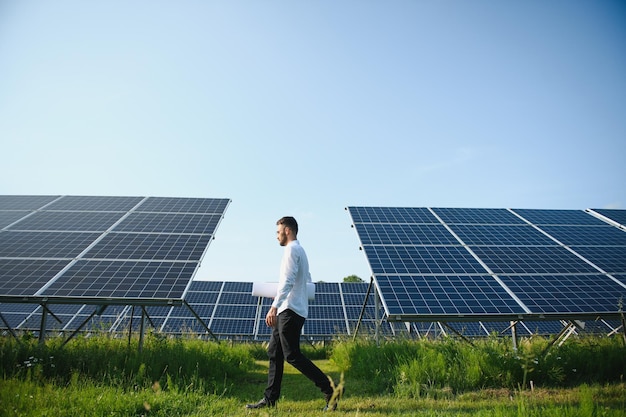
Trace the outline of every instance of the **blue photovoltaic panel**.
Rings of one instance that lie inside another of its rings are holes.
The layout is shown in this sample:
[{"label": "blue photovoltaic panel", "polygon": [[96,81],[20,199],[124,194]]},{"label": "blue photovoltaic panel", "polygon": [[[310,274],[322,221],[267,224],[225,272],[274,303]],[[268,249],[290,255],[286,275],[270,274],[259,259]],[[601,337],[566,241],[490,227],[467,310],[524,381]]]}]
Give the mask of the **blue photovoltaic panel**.
[{"label": "blue photovoltaic panel", "polygon": [[182,213],[215,214],[222,215],[229,203],[229,199],[214,199],[190,198],[150,197],[139,206],[137,211],[146,212],[159,212]]},{"label": "blue photovoltaic panel", "polygon": [[485,274],[485,270],[471,254],[464,247],[430,246],[364,246],[364,250],[369,260],[374,275],[389,274]]},{"label": "blue photovoltaic panel", "polygon": [[[218,337],[268,340],[270,331],[263,321],[272,299],[259,299],[238,291],[251,290],[253,283],[207,281],[192,281],[186,299],[205,324],[211,323],[211,332]],[[318,283],[319,292],[310,307],[309,316],[303,330],[303,336],[310,339],[333,338],[339,335],[354,334],[369,283]],[[153,324],[160,331],[172,334],[207,335],[206,330],[186,306],[147,306],[147,310]],[[137,329],[140,324],[141,309],[128,306],[109,306],[101,316],[94,316],[82,331],[100,331],[123,332],[128,330],[133,314],[133,329]],[[456,290],[449,289],[459,287],[457,280],[463,280],[467,285],[476,284],[469,296],[460,292],[448,297],[450,304],[468,305],[486,295],[485,289],[493,284],[488,280],[482,286],[481,279],[489,277],[460,276],[443,278],[428,283],[434,296],[442,289],[447,294],[454,294]],[[28,304],[0,304],[0,308],[6,320],[16,329],[38,331],[41,321],[41,307]],[[94,310],[94,306],[77,306],[49,305],[49,308],[63,321],[47,320],[48,329],[71,331],[77,329]],[[509,326],[509,322],[455,322],[446,319],[447,324],[466,336],[484,336],[493,332],[500,334]],[[518,335],[537,334],[557,334],[565,325],[557,321],[540,321],[534,322],[526,320],[517,324]],[[375,330],[375,294],[371,291],[359,329],[359,334],[373,334]],[[451,330],[431,321],[411,324],[414,334],[423,337],[436,337],[444,334],[451,334]],[[406,324],[383,321],[379,330],[387,337],[407,332]],[[600,281],[597,275],[571,277],[572,280],[580,280],[583,285],[598,286],[601,290],[606,286],[608,277],[600,274]],[[608,333],[620,325],[618,320],[612,326],[603,322],[595,327],[605,327],[595,330],[592,322],[586,321],[585,332],[592,331]],[[561,287],[554,281],[555,304],[566,306],[559,294],[574,297],[567,286]],[[517,280],[520,286],[528,285],[527,278],[536,276],[507,276],[506,279]],[[199,302],[192,301],[188,296],[194,294],[212,296],[211,303],[199,296]],[[237,304],[229,304],[216,301],[218,293]],[[554,314],[562,308],[546,309],[545,314]],[[544,305],[543,295],[537,295],[538,304]],[[596,298],[605,297],[599,291]],[[428,316],[440,320],[446,317]],[[531,298],[536,295],[529,293],[526,297]],[[255,300],[249,304],[245,304],[246,300]],[[378,317],[384,317],[382,310]]]},{"label": "blue photovoltaic panel", "polygon": [[222,304],[256,304],[259,298],[251,296],[251,292],[247,293],[238,293],[234,292],[232,293],[224,292],[220,295],[219,302]]},{"label": "blue photovoltaic panel", "polygon": [[542,226],[541,229],[557,239],[560,242],[565,245],[572,246],[626,246],[626,231],[621,230],[616,227],[605,225],[607,226]]},{"label": "blue photovoltaic panel", "polygon": [[216,318],[231,318],[235,319],[240,318],[246,318],[253,319],[255,316],[257,308],[257,304],[241,305],[225,305],[221,304],[216,307],[214,314]]},{"label": "blue photovoltaic panel", "polygon": [[0,229],[6,228],[6,227],[28,215],[32,213],[28,211],[0,211]]},{"label": "blue photovoltaic panel", "polygon": [[132,213],[113,229],[117,232],[159,233],[186,234],[212,234],[216,228],[221,219],[221,215],[195,214],[177,213],[179,214],[163,213],[147,213],[139,212],[137,213]]},{"label": "blue photovoltaic panel", "polygon": [[3,314],[7,313],[11,313],[30,314],[40,306],[31,304],[16,304],[4,303],[0,305],[2,313]]},{"label": "blue photovoltaic panel", "polygon": [[355,224],[358,223],[411,223],[436,224],[440,223],[427,208],[415,208],[359,207],[347,207]]},{"label": "blue photovoltaic panel", "polygon": [[549,314],[584,313],[596,314],[601,313],[612,313],[617,311],[617,306],[620,299],[626,299],[626,287],[621,286],[614,281],[602,274],[592,275],[582,275],[572,274],[570,275],[521,275],[517,276],[505,275],[500,276],[501,280],[512,290],[531,311]]},{"label": "blue photovoltaic panel", "polygon": [[426,316],[461,315],[479,314],[488,315],[507,313],[524,313],[524,311],[516,302],[491,276],[483,275],[475,275],[461,276],[456,275],[436,276],[399,276],[387,275],[377,277],[378,286],[384,297],[390,316],[401,316],[422,315]]},{"label": "blue photovoltaic panel", "polygon": [[75,258],[82,252],[101,235],[97,233],[75,232],[26,232],[4,231],[0,233],[0,257],[11,258]]},{"label": "blue photovoltaic panel", "polygon": [[206,333],[206,329],[199,323],[197,319],[192,318],[171,317],[167,319],[162,328],[162,332],[169,333],[190,335],[194,336]]},{"label": "blue photovoltaic panel", "polygon": [[328,283],[320,282],[315,284],[316,294],[319,293],[339,294],[339,283]]},{"label": "blue photovoltaic panel", "polygon": [[303,334],[306,336],[324,336],[341,335],[346,333],[346,322],[343,320],[318,320],[313,319],[305,321],[303,329]]},{"label": "blue photovoltaic panel", "polygon": [[200,292],[219,292],[224,284],[223,282],[219,281],[207,281],[195,280],[191,282],[189,291]]},{"label": "blue photovoltaic panel", "polygon": [[531,226],[525,225],[510,226],[492,225],[488,226],[476,225],[457,225],[449,226],[466,245],[493,246],[536,246],[555,245],[554,241]]},{"label": "blue photovoltaic panel", "polygon": [[84,255],[84,259],[93,259],[164,260],[189,261],[199,261],[212,238],[211,235],[152,234],[128,233],[109,233]]},{"label": "blue photovoltaic panel", "polygon": [[341,304],[337,305],[309,305],[309,320],[328,320],[330,319],[345,320],[345,316],[343,308]]},{"label": "blue photovoltaic panel", "polygon": [[524,222],[506,209],[467,208],[433,208],[433,210],[442,220],[445,224],[494,224],[507,225],[524,224]]},{"label": "blue photovoltaic panel", "polygon": [[217,301],[218,293],[214,292],[208,292],[188,291],[185,296],[186,301],[191,304],[213,304]]},{"label": "blue photovoltaic panel", "polygon": [[248,295],[251,294],[253,284],[249,282],[225,282],[223,287],[223,291],[225,292],[240,293],[244,293]]},{"label": "blue photovoltaic panel", "polygon": [[254,319],[238,319],[216,318],[211,323],[211,330],[214,334],[231,335],[242,335],[249,336],[254,334]]},{"label": "blue photovoltaic panel", "polygon": [[196,268],[196,264],[181,262],[141,262],[119,261],[78,261],[67,270],[61,277],[53,282],[41,295],[48,296],[77,297],[95,297],[181,299],[184,291]]},{"label": "blue photovoltaic panel", "polygon": [[340,292],[334,293],[322,293],[316,292],[315,299],[309,302],[310,305],[340,305],[342,304]]},{"label": "blue photovoltaic panel", "polygon": [[621,225],[626,226],[626,210],[620,209],[593,209],[593,211],[600,214]]},{"label": "blue photovoltaic panel", "polygon": [[475,254],[496,274],[534,274],[541,275],[565,273],[595,273],[599,271],[564,248],[556,246],[552,247],[492,247],[478,246],[472,248]]},{"label": "blue photovoltaic panel", "polygon": [[[156,288],[158,299],[164,294],[171,299],[174,293],[180,296],[192,277],[210,242],[230,200],[221,199],[147,197],[59,196],[0,196],[0,274],[0,295],[40,295],[43,291],[47,296],[74,297],[82,295],[93,297],[133,297],[150,298],[149,291]],[[155,275],[152,282],[144,285],[142,281],[151,270]],[[70,261],[75,262],[67,271],[63,270]],[[34,278],[32,274],[33,267],[40,277]],[[170,290],[165,291],[161,285],[168,285]],[[94,275],[103,270],[104,276]]]},{"label": "blue photovoltaic panel", "polygon": [[398,245],[414,244],[429,245],[457,245],[460,243],[445,228],[443,225],[428,224],[405,224],[359,223],[354,225],[360,237],[362,245],[376,245],[385,244],[391,241]]},{"label": "blue photovoltaic panel", "polygon": [[[216,306],[215,304],[190,304],[196,313],[200,317],[208,324],[211,317],[213,316]],[[192,312],[185,306],[178,306],[173,308],[172,312],[170,313],[170,317],[183,318],[195,318]]]},{"label": "blue photovoltaic panel", "polygon": [[140,202],[144,198],[140,197],[118,197],[96,196],[64,196],[53,203],[45,207],[46,210],[69,211],[98,211],[125,212],[130,210]]},{"label": "blue photovoltaic panel", "polygon": [[600,268],[605,272],[615,274],[623,273],[626,272],[626,246],[610,247],[602,247],[598,246],[592,247],[584,247],[578,246],[573,248],[576,252]]},{"label": "blue photovoltaic panel", "polygon": [[550,210],[528,209],[514,209],[513,211],[529,222],[536,225],[605,225],[606,223],[581,210]]},{"label": "blue photovoltaic panel", "polygon": [[[616,292],[621,294],[621,285],[601,273],[626,274],[626,233],[581,210],[479,209],[445,208],[387,208],[349,207],[350,213],[385,307],[386,314],[393,319],[401,316],[405,319],[428,320],[428,315],[459,316],[483,315],[511,319],[511,315],[522,314],[586,315],[603,314],[612,303]],[[466,281],[503,295],[485,297],[473,293],[464,297],[469,303],[449,302],[460,293]],[[443,231],[436,222],[430,224],[423,219],[431,210],[450,230]],[[374,220],[392,218],[398,213],[403,213],[402,222],[371,224]],[[515,282],[499,280],[499,276],[524,276]],[[440,283],[448,276],[456,277],[451,284],[444,286]],[[532,298],[524,292],[531,290],[523,282],[532,282]],[[585,281],[595,277],[602,277],[592,285]],[[459,239],[445,238],[446,232]]]},{"label": "blue photovoltaic panel", "polygon": [[123,213],[115,212],[97,212],[61,211],[41,211],[36,212],[8,228],[8,230],[31,231],[78,231],[103,232],[110,228],[114,223],[120,219]]},{"label": "blue photovoltaic panel", "polygon": [[34,295],[39,289],[69,264],[69,260],[43,260],[21,259],[0,259],[0,290],[0,294],[11,295],[30,296]]},{"label": "blue photovoltaic panel", "polygon": [[0,210],[35,210],[39,209],[53,201],[59,198],[59,196],[34,196],[12,195],[0,195]]}]

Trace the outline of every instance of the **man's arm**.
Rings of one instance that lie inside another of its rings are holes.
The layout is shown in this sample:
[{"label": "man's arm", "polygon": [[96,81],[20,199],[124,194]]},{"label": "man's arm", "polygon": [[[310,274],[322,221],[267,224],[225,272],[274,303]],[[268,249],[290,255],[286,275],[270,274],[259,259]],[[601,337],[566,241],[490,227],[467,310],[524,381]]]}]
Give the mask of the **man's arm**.
[{"label": "man's arm", "polygon": [[271,306],[278,308],[285,300],[291,291],[294,285],[299,267],[297,251],[291,246],[287,246],[285,250],[284,257],[282,262],[278,286],[277,290],[277,294]]}]

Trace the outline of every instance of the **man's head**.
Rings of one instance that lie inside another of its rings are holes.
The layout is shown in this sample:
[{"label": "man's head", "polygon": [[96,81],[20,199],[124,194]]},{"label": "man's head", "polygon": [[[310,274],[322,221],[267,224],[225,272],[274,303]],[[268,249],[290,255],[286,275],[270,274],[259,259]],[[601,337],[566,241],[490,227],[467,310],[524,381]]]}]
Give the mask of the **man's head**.
[{"label": "man's head", "polygon": [[298,227],[297,221],[293,217],[285,216],[277,221],[277,238],[281,246],[285,246],[291,241],[297,239]]}]

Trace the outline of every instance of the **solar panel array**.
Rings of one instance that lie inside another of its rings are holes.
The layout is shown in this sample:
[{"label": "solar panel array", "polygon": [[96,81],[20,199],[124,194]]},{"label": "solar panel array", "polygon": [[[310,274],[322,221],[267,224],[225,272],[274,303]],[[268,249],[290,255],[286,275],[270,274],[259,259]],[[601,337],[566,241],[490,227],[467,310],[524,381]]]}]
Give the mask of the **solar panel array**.
[{"label": "solar panel array", "polygon": [[0,297],[45,297],[49,301],[61,298],[78,298],[86,300],[121,299],[128,301],[136,299],[169,300],[182,298],[231,200],[222,199],[146,197],[62,196],[0,196]]},{"label": "solar panel array", "polygon": [[[349,212],[368,261],[388,319],[392,321],[493,320],[591,317],[617,314],[621,301],[626,298],[626,232],[619,226],[624,218],[624,210],[581,211],[571,210],[366,207],[348,207]],[[613,223],[605,222],[604,218],[615,219]]]},{"label": "solar panel array", "polygon": [[[222,338],[260,340],[269,339],[270,330],[265,324],[264,319],[272,299],[252,296],[252,282],[193,281],[184,298],[212,332]],[[317,283],[315,300],[310,302],[310,314],[303,330],[303,335],[312,339],[327,338],[343,335],[353,334],[364,302],[368,284],[360,283]],[[206,333],[205,329],[186,306],[147,306],[146,310],[153,326],[156,330],[169,334],[180,334],[201,335]],[[119,332],[129,328],[131,316],[134,320],[133,328],[138,328],[141,315],[141,308],[130,306],[110,306],[99,316],[95,316],[87,327],[87,331],[99,330]],[[15,330],[38,331],[41,318],[41,307],[33,304],[0,304],[2,314]],[[81,305],[52,305],[48,307],[61,321],[49,320],[48,330],[73,331],[93,312],[93,307]],[[373,331],[375,327],[375,304],[372,292],[359,330],[364,332]],[[382,328],[385,333],[393,334],[392,326],[385,323]]]},{"label": "solar panel array", "polygon": [[[269,341],[270,329],[265,325],[264,318],[271,303],[270,299],[251,296],[252,282],[193,281],[185,298],[191,307],[219,339]],[[310,340],[325,340],[354,335],[369,283],[316,283],[316,299],[310,303],[310,313],[303,330],[303,336]],[[451,322],[446,325],[434,322],[394,323],[382,321],[380,331],[384,337],[434,337],[453,333],[450,328],[466,336],[485,336],[495,333],[507,333],[509,322]],[[147,306],[146,311],[150,320],[147,325],[164,334],[183,335],[194,337],[206,335],[206,330],[186,306]],[[82,330],[86,332],[110,332],[116,334],[139,329],[142,312],[139,306],[110,306],[100,315],[94,316]],[[92,305],[57,305],[47,306],[58,320],[52,318],[47,321],[47,330],[69,333],[77,329],[95,311]],[[1,313],[14,330],[38,333],[40,327],[41,307],[33,304],[0,304]],[[555,334],[562,330],[565,322],[540,321],[520,323],[517,330],[519,335],[538,334]],[[373,290],[369,295],[358,331],[360,335],[373,335],[376,327],[376,303]],[[586,330],[607,334],[619,326],[619,321],[586,322]],[[378,314],[379,320],[385,317],[381,307]]]}]

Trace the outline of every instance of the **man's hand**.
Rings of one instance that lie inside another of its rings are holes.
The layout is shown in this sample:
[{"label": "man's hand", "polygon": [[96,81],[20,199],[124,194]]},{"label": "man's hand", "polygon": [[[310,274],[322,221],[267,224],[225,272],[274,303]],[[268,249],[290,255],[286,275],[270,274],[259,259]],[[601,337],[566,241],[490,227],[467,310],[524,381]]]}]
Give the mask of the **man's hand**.
[{"label": "man's hand", "polygon": [[275,307],[271,307],[268,312],[266,316],[265,322],[268,327],[273,327],[276,325],[277,317],[277,308]]}]

